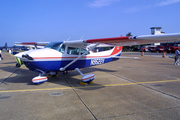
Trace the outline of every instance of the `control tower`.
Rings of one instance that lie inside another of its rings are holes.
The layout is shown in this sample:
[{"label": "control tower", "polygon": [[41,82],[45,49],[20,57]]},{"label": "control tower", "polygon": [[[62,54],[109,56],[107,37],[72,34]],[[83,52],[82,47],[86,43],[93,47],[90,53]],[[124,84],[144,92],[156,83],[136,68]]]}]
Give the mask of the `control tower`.
[{"label": "control tower", "polygon": [[151,29],[151,34],[154,35],[159,34],[163,34],[165,33],[160,30],[163,28],[159,27],[153,27],[149,28]]}]

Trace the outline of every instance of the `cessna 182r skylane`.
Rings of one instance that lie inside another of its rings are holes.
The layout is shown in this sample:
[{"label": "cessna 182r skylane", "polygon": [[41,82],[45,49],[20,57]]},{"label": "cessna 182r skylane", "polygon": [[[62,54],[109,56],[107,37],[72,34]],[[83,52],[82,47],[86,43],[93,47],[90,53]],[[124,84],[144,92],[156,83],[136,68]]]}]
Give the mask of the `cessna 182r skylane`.
[{"label": "cessna 182r skylane", "polygon": [[[56,42],[43,43],[41,42],[31,42],[15,43],[15,45],[20,45],[25,46],[32,45],[36,46],[41,45],[46,45],[44,48],[27,51],[16,54],[15,57],[17,57],[21,59],[21,60],[29,70],[31,70],[39,73],[39,76],[32,78],[32,82],[36,84],[42,83],[48,80],[47,76],[45,76],[45,74],[54,75],[58,74],[60,72],[65,72],[69,70],[76,70],[83,76],[82,79],[83,82],[88,84],[95,79],[95,74],[88,74],[84,75],[79,69],[80,68],[88,67],[98,65],[117,60],[119,59],[123,48],[122,46],[133,45],[162,42],[167,42],[180,41],[180,33],[174,33],[170,34],[150,35],[130,36],[126,37],[120,36],[122,37],[106,38],[95,39],[81,40],[68,41]],[[112,48],[107,50],[98,52],[93,52],[93,49],[97,47],[105,47]]]}]

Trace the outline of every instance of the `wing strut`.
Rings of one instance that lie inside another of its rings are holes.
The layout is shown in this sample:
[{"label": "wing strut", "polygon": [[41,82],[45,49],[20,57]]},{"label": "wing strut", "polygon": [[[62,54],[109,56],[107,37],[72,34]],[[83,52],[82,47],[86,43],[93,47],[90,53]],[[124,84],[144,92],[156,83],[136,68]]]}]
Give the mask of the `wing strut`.
[{"label": "wing strut", "polygon": [[88,49],[88,51],[87,51],[81,55],[79,56],[77,56],[79,57],[75,59],[64,67],[62,67],[61,66],[60,71],[63,71],[68,67],[74,63],[78,60],[83,56],[87,54],[89,51],[93,49],[101,43],[97,42],[95,45]]}]

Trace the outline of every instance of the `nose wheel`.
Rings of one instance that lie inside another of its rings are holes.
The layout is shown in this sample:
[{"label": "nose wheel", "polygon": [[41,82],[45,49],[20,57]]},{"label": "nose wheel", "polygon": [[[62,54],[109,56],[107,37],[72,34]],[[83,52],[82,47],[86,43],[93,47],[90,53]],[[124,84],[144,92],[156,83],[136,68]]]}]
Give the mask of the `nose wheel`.
[{"label": "nose wheel", "polygon": [[47,76],[48,78],[53,77],[58,77],[58,73],[56,72],[50,71],[52,72],[49,72]]},{"label": "nose wheel", "polygon": [[68,74],[68,71],[63,71],[63,74]]}]

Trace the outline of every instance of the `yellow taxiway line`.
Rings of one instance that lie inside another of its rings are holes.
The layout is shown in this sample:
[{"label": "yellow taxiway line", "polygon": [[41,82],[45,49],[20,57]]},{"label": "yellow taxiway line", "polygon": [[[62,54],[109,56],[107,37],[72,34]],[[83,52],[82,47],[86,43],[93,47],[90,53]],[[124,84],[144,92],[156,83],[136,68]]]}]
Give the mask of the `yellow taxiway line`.
[{"label": "yellow taxiway line", "polygon": [[145,84],[156,83],[160,83],[173,82],[180,81],[180,79],[175,79],[177,80],[169,80],[155,81],[140,82],[130,83],[126,83],[114,84],[100,85],[90,85],[84,86],[70,87],[65,87],[51,88],[47,88],[33,89],[28,89],[14,90],[1,90],[0,93],[11,92],[23,92],[38,91],[52,90],[56,90],[71,89],[79,89],[86,88],[101,87],[106,87],[119,86],[132,85]]}]

